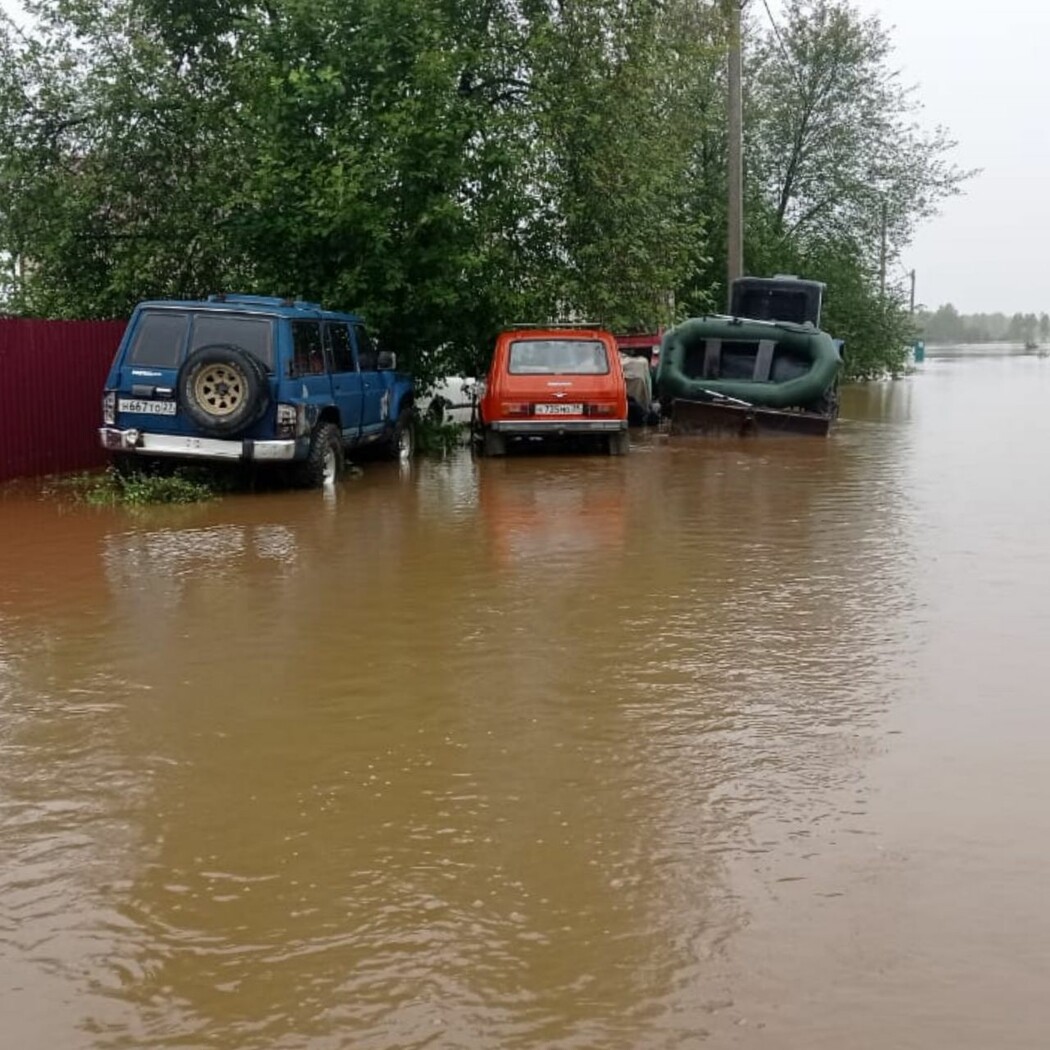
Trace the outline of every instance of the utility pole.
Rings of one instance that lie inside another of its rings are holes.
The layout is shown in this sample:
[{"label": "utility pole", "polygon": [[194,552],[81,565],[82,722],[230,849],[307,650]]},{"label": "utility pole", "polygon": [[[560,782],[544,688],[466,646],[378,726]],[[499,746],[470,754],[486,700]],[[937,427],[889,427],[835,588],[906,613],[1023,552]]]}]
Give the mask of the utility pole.
[{"label": "utility pole", "polygon": [[727,296],[731,295],[732,282],[743,275],[743,236],[742,83],[741,12],[742,0],[723,0],[728,26],[728,154],[727,162],[728,182],[727,217]]},{"label": "utility pole", "polygon": [[910,280],[910,313],[914,315],[915,309],[916,272],[914,268],[909,272]]},{"label": "utility pole", "polygon": [[887,235],[887,205],[884,200],[881,206],[881,236],[880,259],[880,292],[882,297],[885,298],[886,288]]}]

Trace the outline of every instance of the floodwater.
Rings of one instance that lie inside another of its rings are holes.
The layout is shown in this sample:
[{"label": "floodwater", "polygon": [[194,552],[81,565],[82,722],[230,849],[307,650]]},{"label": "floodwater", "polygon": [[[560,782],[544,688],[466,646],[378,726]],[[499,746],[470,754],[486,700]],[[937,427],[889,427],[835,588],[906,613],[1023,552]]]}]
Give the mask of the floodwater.
[{"label": "floodwater", "polygon": [[912,378],[847,391],[841,426],[830,439],[639,439],[630,457],[545,457],[372,466],[331,493],[250,493],[194,509],[97,510],[13,489],[0,498],[0,1045],[21,1050],[443,1048],[654,1050],[658,1048],[1044,1048],[1050,1040],[1050,688],[1050,411],[1050,362],[1035,356],[932,356]]}]

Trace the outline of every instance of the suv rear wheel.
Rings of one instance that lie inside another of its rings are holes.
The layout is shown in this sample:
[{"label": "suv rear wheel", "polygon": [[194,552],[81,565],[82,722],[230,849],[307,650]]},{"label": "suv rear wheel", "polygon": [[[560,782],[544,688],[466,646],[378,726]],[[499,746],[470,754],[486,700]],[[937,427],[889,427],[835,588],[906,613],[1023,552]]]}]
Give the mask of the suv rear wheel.
[{"label": "suv rear wheel", "polygon": [[414,452],[414,432],[411,408],[406,408],[401,411],[395,424],[393,432],[386,448],[386,452],[389,458],[404,461],[409,460]]},{"label": "suv rear wheel", "polygon": [[129,478],[138,475],[161,475],[170,474],[177,468],[177,462],[160,457],[154,457],[128,452],[117,452],[111,456],[111,467],[123,478]]},{"label": "suv rear wheel", "polygon": [[200,430],[214,437],[229,437],[247,429],[261,418],[270,401],[269,383],[264,369],[255,357],[240,347],[224,344],[214,344],[199,348],[188,357],[181,368],[177,380],[178,397],[181,408]]},{"label": "suv rear wheel", "polygon": [[297,485],[304,488],[316,488],[334,483],[342,472],[345,460],[341,432],[334,424],[325,422],[318,425],[313,432],[307,458],[294,467],[294,479]]}]

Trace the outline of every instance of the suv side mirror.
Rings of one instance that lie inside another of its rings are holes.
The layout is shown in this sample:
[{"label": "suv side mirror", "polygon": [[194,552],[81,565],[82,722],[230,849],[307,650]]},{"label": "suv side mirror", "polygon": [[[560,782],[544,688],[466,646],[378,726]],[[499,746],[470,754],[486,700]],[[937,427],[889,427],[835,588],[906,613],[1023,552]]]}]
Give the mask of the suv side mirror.
[{"label": "suv side mirror", "polygon": [[391,351],[381,351],[378,353],[377,366],[379,370],[396,370],[397,364],[396,353]]}]

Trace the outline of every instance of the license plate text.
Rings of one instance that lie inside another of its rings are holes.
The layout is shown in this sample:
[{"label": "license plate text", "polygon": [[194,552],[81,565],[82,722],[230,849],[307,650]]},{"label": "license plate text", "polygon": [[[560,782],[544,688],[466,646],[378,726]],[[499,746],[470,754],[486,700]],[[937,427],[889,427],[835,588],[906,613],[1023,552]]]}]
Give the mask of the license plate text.
[{"label": "license plate text", "polygon": [[177,407],[175,401],[136,399],[118,399],[118,412],[151,415],[175,415]]}]

